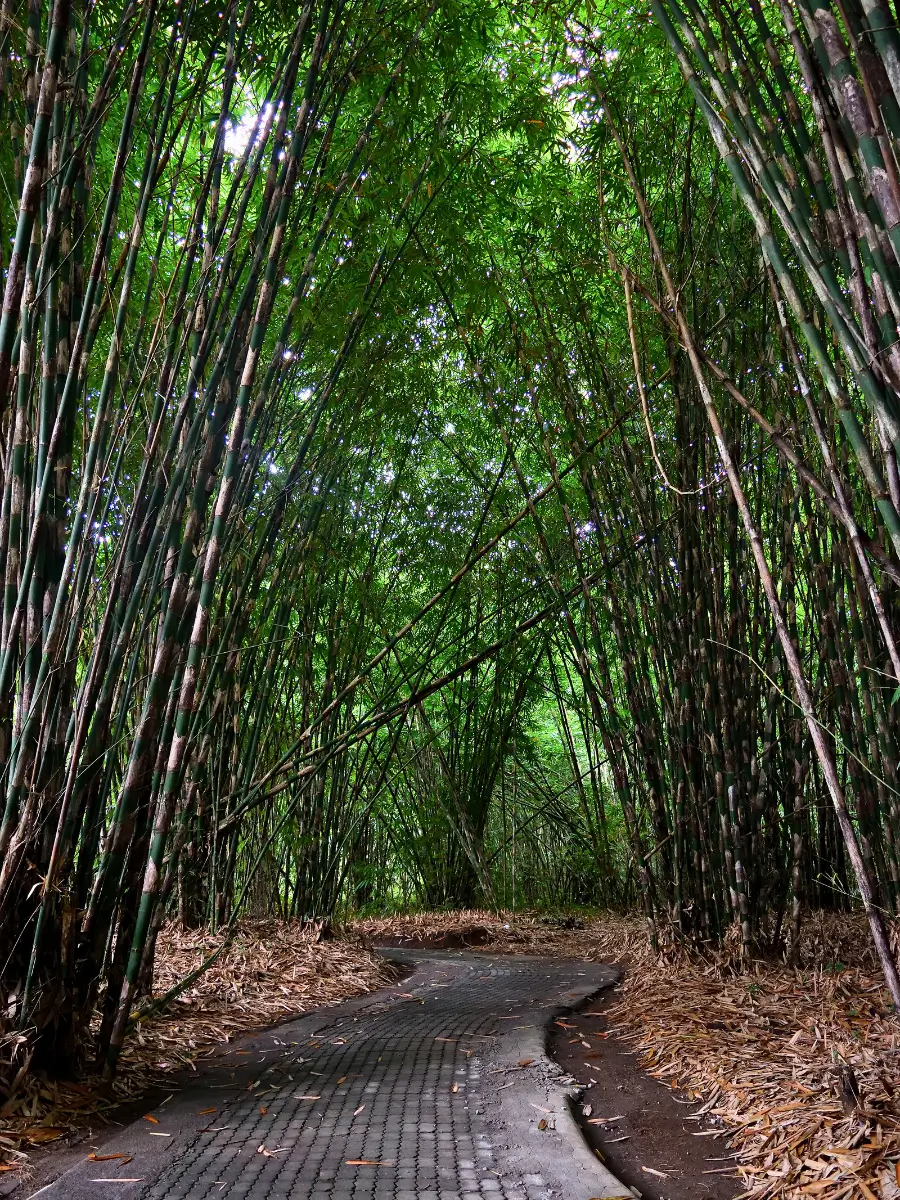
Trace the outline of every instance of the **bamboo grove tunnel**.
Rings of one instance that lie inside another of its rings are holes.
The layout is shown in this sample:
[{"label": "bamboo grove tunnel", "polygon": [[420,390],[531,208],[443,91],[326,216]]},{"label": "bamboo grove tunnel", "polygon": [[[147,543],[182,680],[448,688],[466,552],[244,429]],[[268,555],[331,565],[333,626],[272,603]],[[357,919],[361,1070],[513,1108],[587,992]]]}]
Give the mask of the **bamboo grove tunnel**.
[{"label": "bamboo grove tunnel", "polygon": [[639,910],[653,948],[733,951],[734,964],[795,960],[809,913],[864,913],[884,982],[883,1010],[900,1005],[895,939],[900,902],[900,472],[900,36],[890,0],[549,2],[162,0],[3,0],[0,4],[0,487],[0,755],[4,799],[0,819],[0,1079],[9,1103],[30,1071],[67,1079],[97,1068],[110,1079],[139,1014],[175,997],[152,994],[157,944],[168,923],[227,936],[248,916],[326,923],[411,908]]}]

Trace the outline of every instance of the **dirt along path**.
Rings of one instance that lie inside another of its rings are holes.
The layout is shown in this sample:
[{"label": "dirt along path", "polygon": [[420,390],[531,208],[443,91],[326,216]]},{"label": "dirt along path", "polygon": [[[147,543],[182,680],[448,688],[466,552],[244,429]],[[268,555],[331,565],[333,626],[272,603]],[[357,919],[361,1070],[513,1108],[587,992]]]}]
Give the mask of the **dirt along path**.
[{"label": "dirt along path", "polygon": [[572,1116],[565,1075],[545,1054],[547,1023],[615,981],[614,968],[568,960],[402,949],[385,953],[416,965],[412,974],[395,986],[298,1019],[222,1049],[189,1084],[101,1145],[87,1148],[79,1164],[35,1194],[46,1200],[245,1200],[594,1200],[632,1200],[635,1192],[621,1184],[587,1147]]},{"label": "dirt along path", "polygon": [[584,1088],[573,1108],[588,1144],[600,1153],[617,1178],[641,1192],[644,1200],[732,1200],[744,1191],[728,1149],[727,1129],[697,1113],[699,1105],[675,1094],[641,1068],[632,1049],[609,1029],[603,1011],[618,998],[611,989],[553,1020],[547,1046],[552,1059]]}]

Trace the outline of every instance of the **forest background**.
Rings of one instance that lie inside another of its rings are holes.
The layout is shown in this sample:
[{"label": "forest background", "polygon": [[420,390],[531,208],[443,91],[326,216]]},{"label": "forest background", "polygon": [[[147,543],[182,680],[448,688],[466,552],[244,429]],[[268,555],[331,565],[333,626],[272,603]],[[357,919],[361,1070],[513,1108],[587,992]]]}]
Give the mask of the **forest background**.
[{"label": "forest background", "polygon": [[640,908],[651,947],[732,948],[736,964],[797,958],[809,910],[865,911],[890,1003],[900,1004],[893,919],[900,910],[900,656],[898,652],[900,367],[900,39],[887,0],[600,4],[261,3],[4,1],[0,5],[0,253],[4,291],[0,338],[2,628],[0,632],[0,973],[7,1088],[29,1070],[80,1071],[89,1056],[110,1074],[152,984],[155,947],[166,920],[228,932],[244,915],[322,918],[444,906]]}]

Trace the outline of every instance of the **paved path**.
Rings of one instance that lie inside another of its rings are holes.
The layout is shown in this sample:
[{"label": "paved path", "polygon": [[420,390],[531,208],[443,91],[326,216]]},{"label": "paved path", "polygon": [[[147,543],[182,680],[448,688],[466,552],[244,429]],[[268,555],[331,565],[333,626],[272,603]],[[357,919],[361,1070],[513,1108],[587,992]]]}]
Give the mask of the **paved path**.
[{"label": "paved path", "polygon": [[153,1110],[158,1124],[142,1119],[113,1136],[97,1153],[133,1155],[132,1160],[85,1161],[37,1194],[44,1200],[356,1200],[584,1200],[632,1196],[587,1149],[568,1111],[566,1082],[543,1054],[546,1021],[614,980],[612,968],[566,961],[406,949],[387,953],[416,965],[414,972],[395,987],[302,1018],[237,1044],[212,1058],[196,1081]]}]

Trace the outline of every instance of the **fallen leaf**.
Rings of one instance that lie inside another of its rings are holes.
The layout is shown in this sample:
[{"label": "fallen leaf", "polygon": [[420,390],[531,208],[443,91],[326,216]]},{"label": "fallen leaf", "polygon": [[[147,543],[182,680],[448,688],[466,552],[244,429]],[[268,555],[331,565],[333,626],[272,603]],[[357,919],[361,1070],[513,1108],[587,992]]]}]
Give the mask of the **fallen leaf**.
[{"label": "fallen leaf", "polygon": [[268,1110],[266,1106],[260,1106],[259,1111],[260,1115],[266,1115]]},{"label": "fallen leaf", "polygon": [[533,1058],[524,1058],[519,1060],[518,1066],[522,1067],[526,1067],[533,1064],[534,1060]]},{"label": "fallen leaf", "polygon": [[144,1120],[154,1124],[159,1124],[159,1120],[151,1114],[146,1114],[143,1118]]},{"label": "fallen leaf", "polygon": [[132,1161],[133,1156],[125,1153],[117,1153],[105,1155],[100,1155],[92,1153],[87,1156],[89,1161],[99,1162],[103,1161],[122,1160],[123,1166],[129,1162]]},{"label": "fallen leaf", "polygon": [[337,1079],[337,1086],[339,1086],[345,1082],[347,1077],[348,1076],[343,1076]]},{"label": "fallen leaf", "polygon": [[641,1170],[646,1173],[653,1175],[653,1176],[665,1179],[670,1177],[670,1174],[659,1170],[647,1167],[642,1165]]},{"label": "fallen leaf", "polygon": [[38,1126],[27,1128],[22,1135],[27,1140],[32,1143],[40,1143],[55,1140],[62,1136],[65,1132],[62,1128],[53,1127]]},{"label": "fallen leaf", "polygon": [[358,1160],[347,1160],[345,1165],[360,1166],[393,1166],[393,1160],[368,1160],[360,1159]]},{"label": "fallen leaf", "polygon": [[215,1107],[211,1107],[201,1110],[197,1115],[205,1115],[215,1113],[218,1109]]},{"label": "fallen leaf", "polygon": [[365,1103],[356,1109],[353,1114],[354,1117],[359,1115],[366,1108]]},{"label": "fallen leaf", "polygon": [[89,1182],[112,1183],[129,1183],[142,1182],[145,1177],[100,1177],[98,1178],[92,1178]]},{"label": "fallen leaf", "polygon": [[450,1089],[451,1093],[459,1093],[459,1087],[458,1083],[454,1082]]},{"label": "fallen leaf", "polygon": [[538,1123],[538,1129],[545,1132],[548,1128],[548,1122],[542,1118]]},{"label": "fallen leaf", "polygon": [[294,1097],[299,1100],[310,1101],[315,1101],[321,1098],[321,1095],[303,1095]]}]

